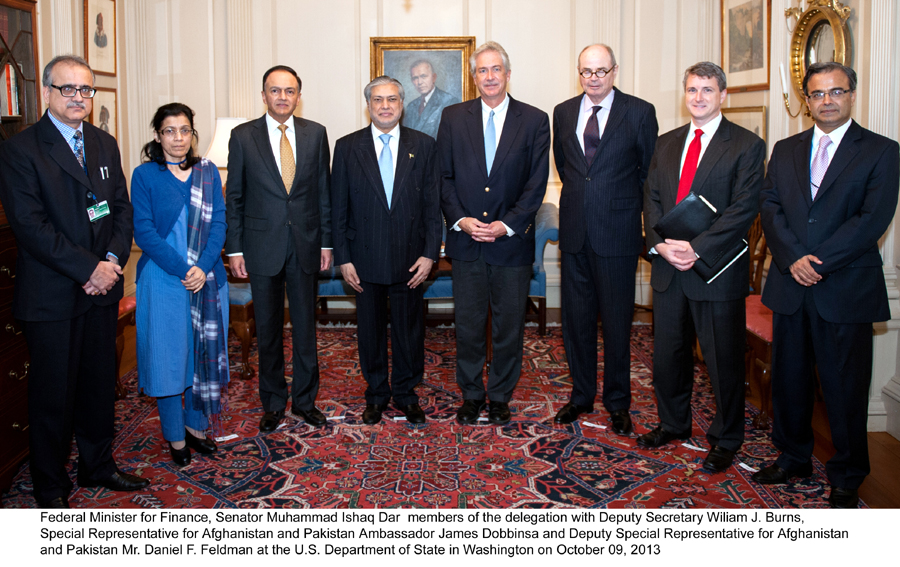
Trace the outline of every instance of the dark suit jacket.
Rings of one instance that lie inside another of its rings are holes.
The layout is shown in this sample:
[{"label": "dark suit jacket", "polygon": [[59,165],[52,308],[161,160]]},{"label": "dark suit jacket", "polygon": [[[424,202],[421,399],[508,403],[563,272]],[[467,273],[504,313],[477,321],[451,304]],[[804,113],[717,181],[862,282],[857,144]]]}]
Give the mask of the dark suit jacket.
[{"label": "dark suit jacket", "polygon": [[[88,176],[81,167],[68,143],[45,113],[41,120],[0,146],[0,197],[18,244],[18,251],[13,309],[13,316],[24,321],[56,321],[74,318],[86,312],[92,304],[109,305],[117,302],[123,297],[124,281],[122,277],[106,295],[88,296],[82,288],[109,251],[118,257],[120,266],[124,266],[129,258],[133,235],[131,206],[116,139],[85,122],[83,130]],[[111,214],[91,223],[85,209],[94,203],[86,197],[91,191],[99,202],[107,201]]]},{"label": "dark suit jacket", "polygon": [[472,217],[486,224],[500,219],[516,233],[512,237],[502,236],[492,243],[478,243],[463,231],[448,230],[445,250],[447,257],[468,261],[476,260],[483,250],[486,263],[502,266],[522,266],[534,263],[534,220],[545,194],[549,170],[550,127],[547,114],[536,108],[520,102],[510,97],[509,106],[490,175],[486,171],[481,98],[446,107],[442,117],[438,137],[438,148],[442,178],[441,201],[448,229],[463,217]]},{"label": "dark suit jacket", "polygon": [[563,252],[576,253],[581,250],[586,233],[594,253],[603,256],[639,255],[644,242],[641,227],[642,191],[654,150],[658,133],[658,126],[653,105],[615,89],[615,93],[606,126],[595,156],[590,165],[586,161],[576,130],[583,93],[558,105],[553,114],[553,147],[556,166],[562,185],[560,201],[560,226],[559,247]]},{"label": "dark suit jacket", "polygon": [[862,323],[889,320],[890,314],[878,241],[890,224],[897,206],[900,153],[897,142],[869,131],[852,122],[836,151],[814,201],[810,189],[810,163],[813,128],[779,142],[775,145],[760,199],[762,225],[773,261],[763,293],[763,303],[778,314],[792,314],[800,307],[806,287],[794,282],[789,267],[802,256],[813,254],[824,264],[812,266],[824,278],[811,287],[819,314],[827,321],[834,323]]},{"label": "dark suit jacket", "polygon": [[412,277],[408,269],[422,256],[436,261],[439,255],[441,228],[436,144],[431,136],[401,126],[391,206],[387,203],[370,125],[338,140],[335,146],[332,183],[332,222],[335,264],[353,263],[361,280],[386,285],[408,281]]},{"label": "dark suit jacket", "polygon": [[425,133],[433,138],[436,138],[443,110],[448,106],[453,104],[460,103],[459,99],[440,89],[435,86],[434,92],[420,117],[418,113],[418,108],[421,96],[415,98],[408,103],[404,110],[402,121],[402,125]]},{"label": "dark suit jacket", "polygon": [[[730,122],[724,116],[699,163],[691,188],[692,192],[704,196],[722,215],[710,228],[691,241],[694,251],[711,266],[739,239],[745,238],[758,212],[758,201],[765,168],[765,144],[758,136]],[[691,127],[690,123],[660,136],[657,143],[644,191],[644,223],[648,250],[663,241],[652,228],[662,216],[675,206],[681,167],[681,156]],[[682,283],[685,295],[690,299],[700,301],[723,301],[744,298],[749,292],[749,255],[745,254],[709,285],[693,270],[684,273]],[[662,258],[656,255],[652,263],[651,286],[658,291],[666,291],[677,269]]]},{"label": "dark suit jacket", "polygon": [[321,248],[332,248],[331,233],[329,149],[326,131],[322,125],[297,117],[293,117],[296,136],[296,172],[290,195],[286,191],[276,163],[264,116],[234,128],[229,143],[228,172],[226,191],[226,207],[228,227],[226,242],[226,254],[243,252],[248,272],[264,276],[275,276],[284,265],[289,239],[293,239],[294,248],[303,270],[310,274],[319,271]]}]

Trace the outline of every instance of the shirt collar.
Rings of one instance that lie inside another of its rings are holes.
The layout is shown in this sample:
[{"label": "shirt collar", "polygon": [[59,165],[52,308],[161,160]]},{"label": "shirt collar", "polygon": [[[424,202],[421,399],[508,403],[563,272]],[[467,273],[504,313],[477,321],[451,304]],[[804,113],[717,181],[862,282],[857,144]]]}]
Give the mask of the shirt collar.
[{"label": "shirt collar", "polygon": [[[615,91],[613,88],[599,104],[605,109],[610,109],[613,103]],[[592,112],[593,106],[597,106],[591,100],[587,94],[584,94],[582,100],[582,111],[588,113]]]},{"label": "shirt collar", "polygon": [[[372,123],[370,126],[371,132],[373,137],[373,141],[377,143],[376,147],[381,147],[382,143],[380,137],[380,136],[385,133],[380,130]],[[400,128],[399,123],[388,133],[392,138],[391,142],[395,137],[399,142]]]},{"label": "shirt collar", "polygon": [[[832,142],[834,148],[838,146],[852,123],[852,119],[846,122],[846,123],[827,134]],[[816,124],[814,127],[812,145],[815,151],[822,136],[826,135]]]},{"label": "shirt collar", "polygon": [[[268,131],[276,131],[280,132],[278,129],[281,124],[276,120],[267,112],[265,116]],[[294,133],[294,122],[293,116],[284,122],[287,127],[286,133]]]},{"label": "shirt collar", "polygon": [[73,128],[59,120],[48,109],[47,114],[52,122],[67,141],[71,140],[75,132],[79,131],[83,133],[83,122],[79,123],[78,128]]},{"label": "shirt collar", "polygon": [[704,132],[702,133],[706,135],[710,138],[715,134],[722,121],[723,115],[720,111],[716,117],[712,119],[708,122],[702,127],[696,126],[692,119],[691,126],[691,132],[693,132],[699,128]]},{"label": "shirt collar", "polygon": [[505,112],[509,105],[510,98],[508,93],[504,93],[505,95],[504,100],[498,105],[494,108],[489,107],[484,101],[485,100],[481,99],[481,103],[483,114],[489,115],[491,111],[494,111],[495,115]]}]

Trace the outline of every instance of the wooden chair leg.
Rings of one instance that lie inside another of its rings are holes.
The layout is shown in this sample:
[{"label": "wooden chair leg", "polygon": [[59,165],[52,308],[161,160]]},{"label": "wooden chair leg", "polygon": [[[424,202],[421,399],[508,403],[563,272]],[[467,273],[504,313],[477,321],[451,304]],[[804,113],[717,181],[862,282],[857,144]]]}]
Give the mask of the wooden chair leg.
[{"label": "wooden chair leg", "polygon": [[769,425],[772,408],[771,389],[771,364],[758,359],[754,359],[755,367],[760,371],[759,378],[760,412],[754,419],[752,424],[755,429],[767,429]]},{"label": "wooden chair leg", "polygon": [[538,314],[539,336],[546,336],[546,321],[547,317],[546,312],[546,297],[538,297]]},{"label": "wooden chair leg", "polygon": [[251,320],[246,322],[240,321],[234,321],[231,325],[241,342],[242,358],[242,366],[241,375],[242,379],[247,380],[251,379],[255,374],[253,369],[249,362],[249,351],[255,325],[255,321]]},{"label": "wooden chair leg", "polygon": [[116,375],[115,394],[116,400],[120,400],[126,398],[126,390],[121,379],[121,365],[123,356],[125,339],[124,337],[124,333],[118,333],[116,339]]}]

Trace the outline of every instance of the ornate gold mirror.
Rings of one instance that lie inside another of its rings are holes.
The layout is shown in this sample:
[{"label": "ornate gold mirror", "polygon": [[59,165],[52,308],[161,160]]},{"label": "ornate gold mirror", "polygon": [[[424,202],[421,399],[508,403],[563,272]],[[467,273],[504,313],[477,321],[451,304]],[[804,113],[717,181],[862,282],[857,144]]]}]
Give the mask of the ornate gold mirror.
[{"label": "ornate gold mirror", "polygon": [[851,9],[836,0],[808,0],[806,12],[796,7],[785,11],[785,17],[795,17],[797,21],[791,38],[790,57],[790,76],[794,89],[802,101],[806,99],[802,91],[802,82],[808,66],[816,62],[826,62],[833,61],[849,66],[852,55],[852,43],[847,23]]}]

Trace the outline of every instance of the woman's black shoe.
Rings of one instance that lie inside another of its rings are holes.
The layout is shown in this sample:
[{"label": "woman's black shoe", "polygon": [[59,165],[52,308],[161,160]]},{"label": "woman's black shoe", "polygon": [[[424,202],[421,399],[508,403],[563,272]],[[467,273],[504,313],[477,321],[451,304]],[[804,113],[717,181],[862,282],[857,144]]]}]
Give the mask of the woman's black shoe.
[{"label": "woman's black shoe", "polygon": [[170,451],[173,462],[178,465],[183,467],[189,465],[191,461],[191,453],[189,447],[185,446],[180,449],[176,449],[170,444]]},{"label": "woman's black shoe", "polygon": [[185,431],[185,441],[187,446],[197,452],[203,454],[212,454],[217,451],[217,447],[214,441],[208,438],[199,438],[193,435],[187,428]]}]

